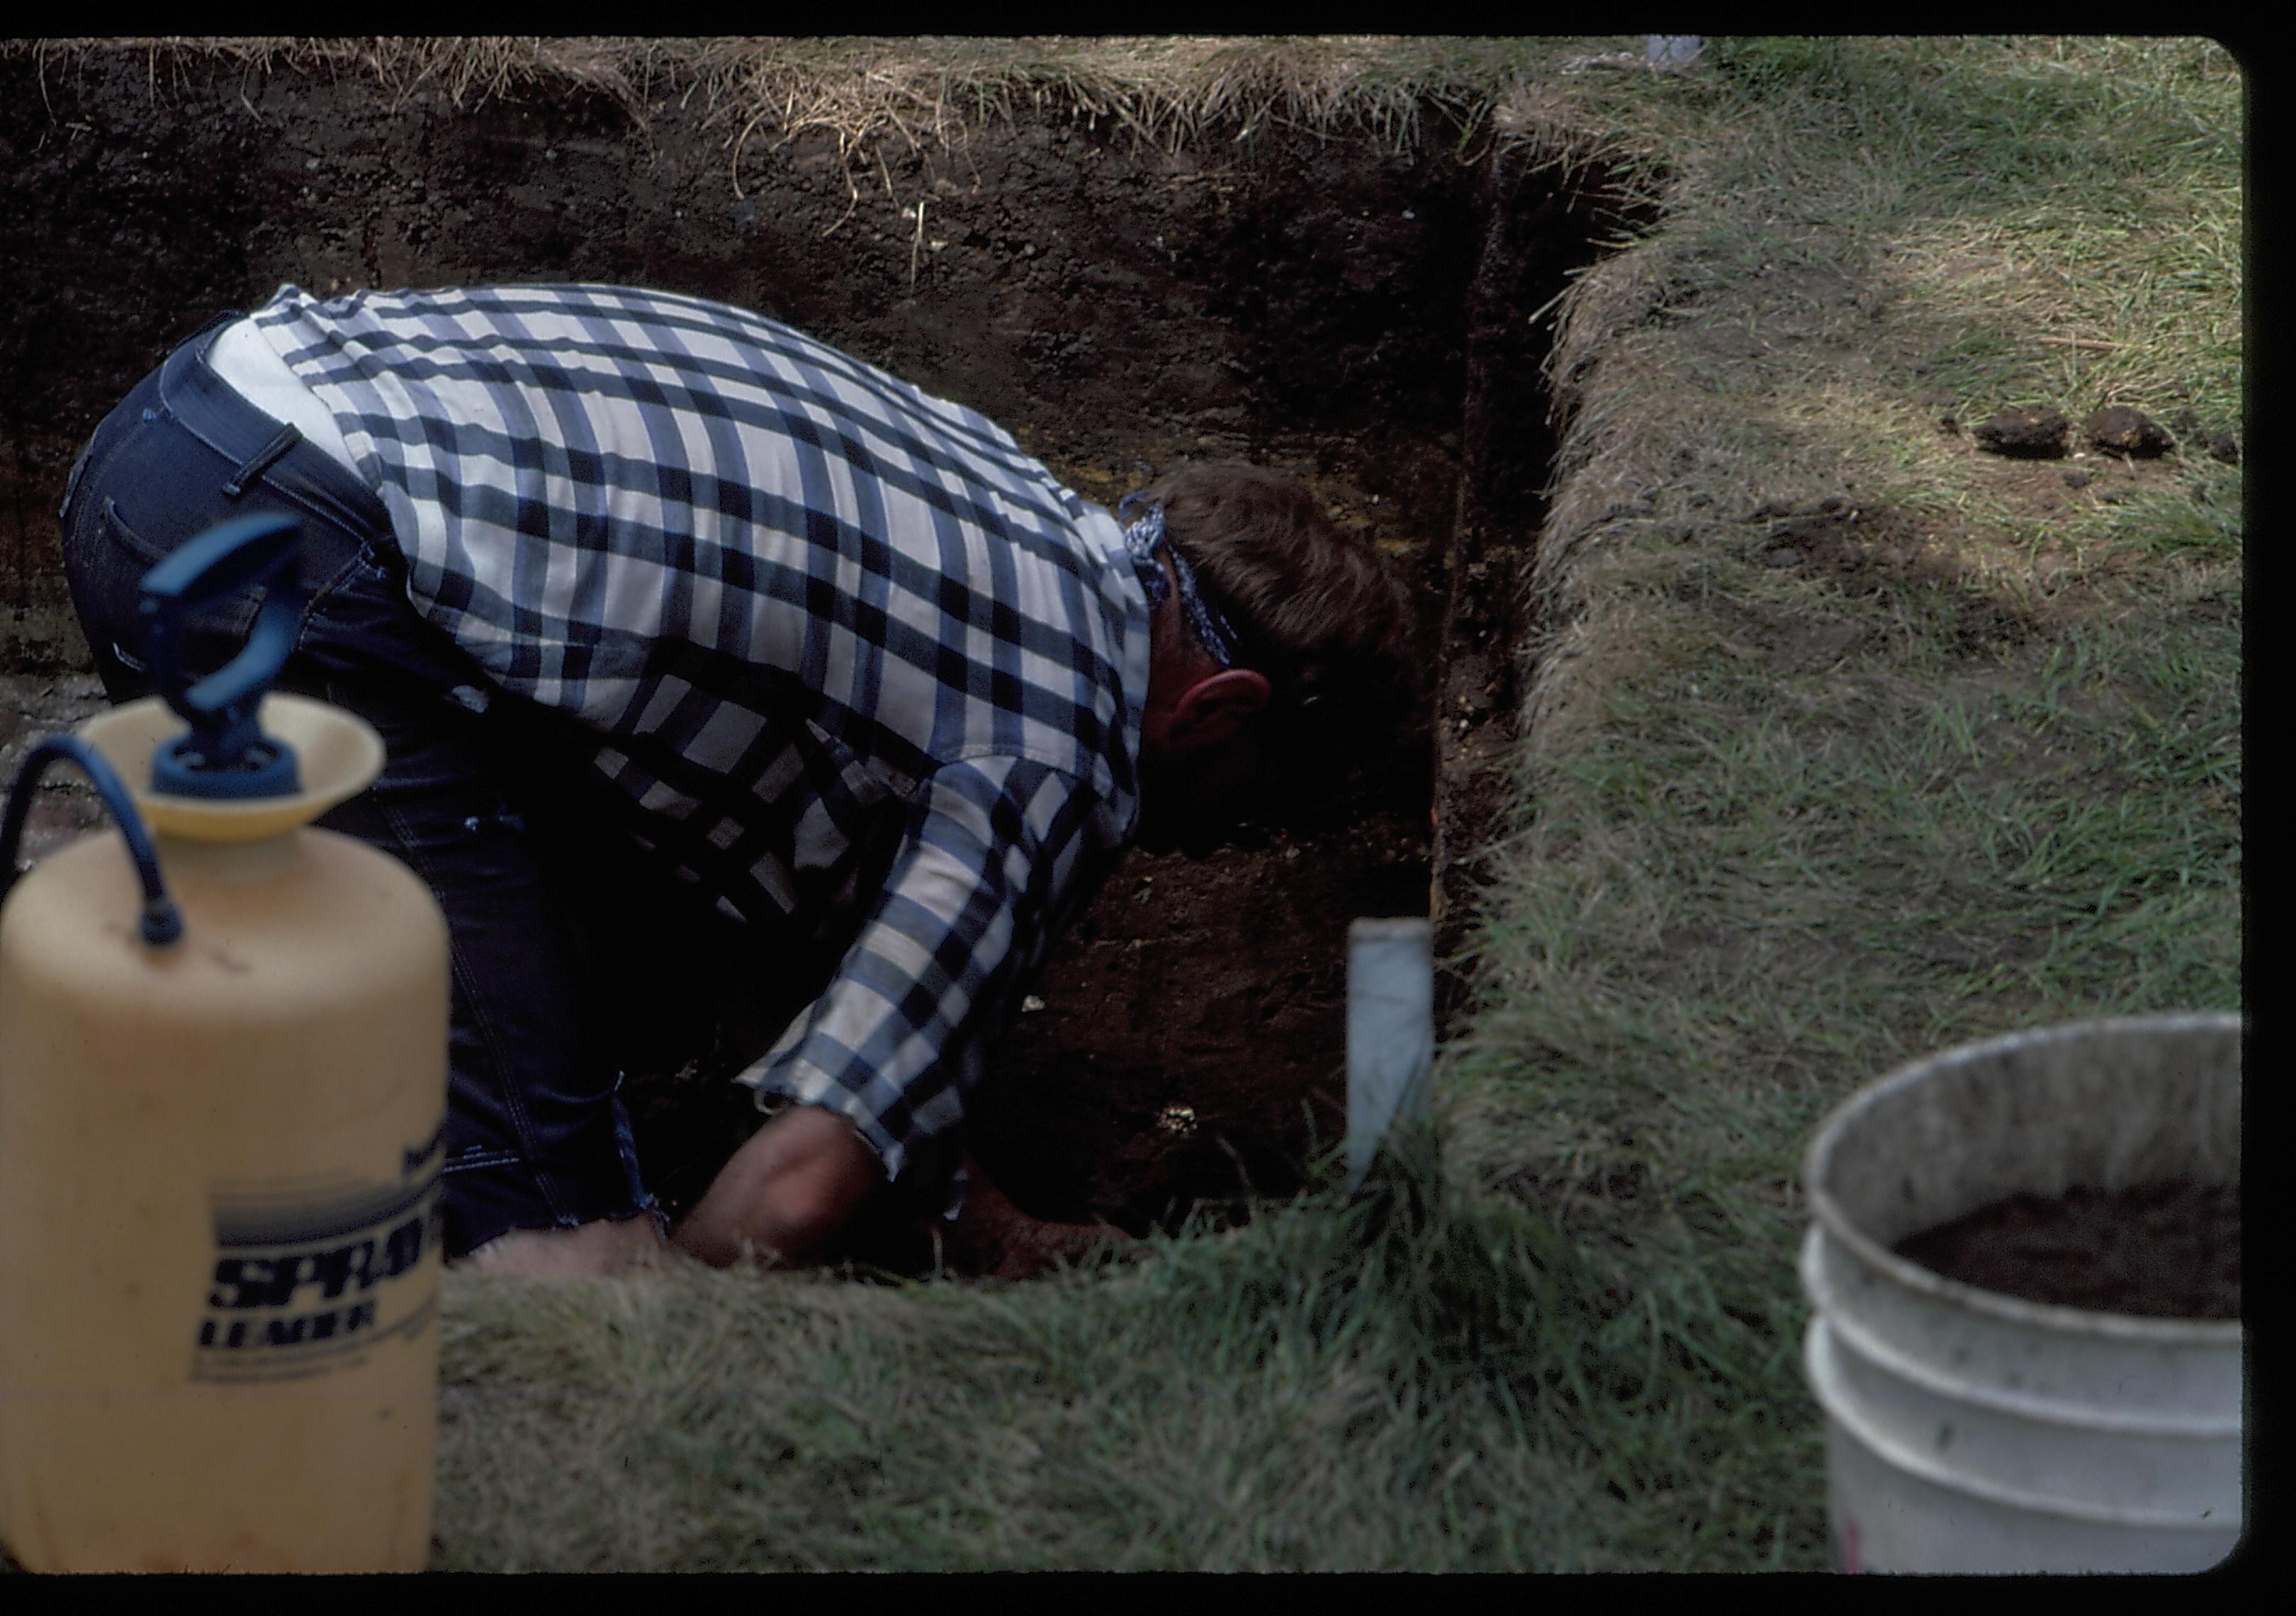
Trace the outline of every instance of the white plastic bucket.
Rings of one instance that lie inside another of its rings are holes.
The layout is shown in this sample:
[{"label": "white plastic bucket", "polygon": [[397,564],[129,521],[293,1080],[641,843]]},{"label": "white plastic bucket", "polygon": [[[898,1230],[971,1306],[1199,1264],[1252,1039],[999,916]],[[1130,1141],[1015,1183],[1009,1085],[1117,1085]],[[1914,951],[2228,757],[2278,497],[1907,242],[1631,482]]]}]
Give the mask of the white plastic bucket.
[{"label": "white plastic bucket", "polygon": [[1908,1065],[1862,1090],[1828,1116],[1809,1145],[1804,1178],[1815,1218],[1801,1251],[1800,1275],[1815,1308],[1805,1341],[1805,1370],[1827,1421],[1829,1515],[1838,1570],[1928,1572],[2189,1571],[2206,1570],[2231,1554],[2242,1530],[2242,1325],[2237,1322],[2142,1317],[2033,1302],[1955,1282],[1893,1253],[1895,1243],[2021,1192],[2053,1198],[2082,1185],[2110,1190],[2167,1177],[2237,1185],[2240,1158],[2240,1017],[2196,1014],[2080,1022],[1967,1046]]}]

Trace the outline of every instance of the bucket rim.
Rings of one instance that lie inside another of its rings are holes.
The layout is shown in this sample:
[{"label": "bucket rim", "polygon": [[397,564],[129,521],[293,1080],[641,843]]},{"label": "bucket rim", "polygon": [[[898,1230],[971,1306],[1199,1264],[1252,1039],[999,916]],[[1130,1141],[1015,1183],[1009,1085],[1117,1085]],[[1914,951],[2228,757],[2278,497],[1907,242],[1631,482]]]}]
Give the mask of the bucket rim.
[{"label": "bucket rim", "polygon": [[2201,1442],[2239,1441],[2245,1428],[2243,1411],[2236,1407],[2228,1417],[2164,1413],[2133,1414],[2013,1389],[1952,1378],[1887,1341],[1859,1320],[1854,1310],[1835,1305],[1840,1296],[1825,1276],[1821,1248],[1829,1232],[1813,1224],[1806,1235],[1796,1261],[1803,1289],[1813,1303],[1810,1323],[1823,1322],[1852,1352],[1885,1374],[1932,1396],[1977,1407],[1990,1414],[2038,1425],[2154,1440]]},{"label": "bucket rim", "polygon": [[2169,1013],[2055,1022],[1954,1046],[1906,1061],[1854,1092],[1826,1113],[1804,1154],[1803,1189],[1812,1212],[1829,1235],[1838,1240],[1861,1261],[1904,1286],[1936,1300],[2018,1325],[2151,1344],[2223,1346],[2240,1343],[2244,1320],[2177,1319],[2085,1308],[2016,1297],[1957,1281],[1902,1257],[1858,1228],[1824,1185],[1824,1170],[1840,1139],[1862,1113],[1885,1098],[1926,1079],[1939,1067],[2032,1046],[2121,1032],[2231,1031],[2244,1037],[2245,1011]]}]

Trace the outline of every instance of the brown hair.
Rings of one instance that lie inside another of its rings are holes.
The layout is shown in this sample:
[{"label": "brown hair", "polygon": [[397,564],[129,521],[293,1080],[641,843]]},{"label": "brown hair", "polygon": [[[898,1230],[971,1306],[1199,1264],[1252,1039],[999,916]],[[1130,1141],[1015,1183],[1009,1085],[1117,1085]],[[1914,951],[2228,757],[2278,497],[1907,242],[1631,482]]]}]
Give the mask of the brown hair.
[{"label": "brown hair", "polygon": [[1407,596],[1370,537],[1340,529],[1306,489],[1290,478],[1243,463],[1211,463],[1182,467],[1157,480],[1145,492],[1149,502],[1163,506],[1167,536],[1188,560],[1208,597],[1238,632],[1238,662],[1269,677],[1278,731],[1306,718],[1308,729],[1359,743],[1386,735],[1416,696]]}]

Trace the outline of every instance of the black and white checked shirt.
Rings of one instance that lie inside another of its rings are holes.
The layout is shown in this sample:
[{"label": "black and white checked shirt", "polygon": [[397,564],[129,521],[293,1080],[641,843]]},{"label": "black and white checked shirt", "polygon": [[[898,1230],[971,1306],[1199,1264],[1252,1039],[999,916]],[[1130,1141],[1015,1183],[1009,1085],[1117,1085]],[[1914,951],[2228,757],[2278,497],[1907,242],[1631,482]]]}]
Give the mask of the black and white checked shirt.
[{"label": "black and white checked shirt", "polygon": [[831,986],[743,1080],[850,1116],[894,1176],[951,1133],[1021,980],[1112,864],[1136,820],[1137,754],[1149,662],[1148,606],[1114,518],[1080,499],[992,422],[758,315],[686,297],[620,287],[563,285],[353,295],[323,301],[287,285],[253,317],[269,345],[332,413],[358,471],[382,498],[408,563],[412,604],[470,652],[503,689],[578,716],[597,739],[595,764],[636,804],[639,834],[734,913],[790,917],[818,939],[853,939]]}]

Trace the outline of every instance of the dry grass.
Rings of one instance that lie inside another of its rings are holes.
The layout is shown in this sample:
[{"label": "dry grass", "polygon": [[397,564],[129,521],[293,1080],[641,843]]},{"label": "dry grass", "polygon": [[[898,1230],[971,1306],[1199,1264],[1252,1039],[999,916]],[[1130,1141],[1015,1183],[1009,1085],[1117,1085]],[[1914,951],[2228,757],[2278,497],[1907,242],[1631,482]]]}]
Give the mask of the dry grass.
[{"label": "dry grass", "polygon": [[436,94],[456,106],[570,93],[604,95],[622,110],[640,136],[656,108],[699,103],[727,142],[729,189],[742,197],[745,155],[815,135],[833,140],[854,201],[874,169],[891,191],[885,151],[961,148],[979,128],[1053,117],[1104,125],[1165,150],[1207,139],[1240,142],[1275,126],[1413,149],[1439,127],[1462,152],[1529,144],[1570,162],[1607,152],[1552,94],[1526,89],[1570,41],[1378,37],[1208,37],[1164,36],[1061,37],[190,37],[40,40],[0,45],[60,70],[90,52],[144,53],[155,96],[185,61],[204,56],[238,62],[250,83],[275,71],[370,74],[396,102]]},{"label": "dry grass", "polygon": [[457,105],[572,91],[607,94],[641,123],[653,106],[697,98],[724,119],[734,144],[824,131],[856,155],[882,140],[947,145],[990,120],[1054,114],[1110,124],[1166,147],[1217,132],[1237,140],[1275,124],[1410,144],[1445,115],[1463,127],[1462,136],[1552,135],[1562,106],[1515,101],[1500,128],[1490,119],[1540,60],[1570,42],[1390,37],[172,37],[26,40],[0,47],[62,67],[89,51],[144,53],[156,89],[174,64],[193,57],[223,57],[258,75],[275,70],[371,73],[393,96],[435,90]]}]

